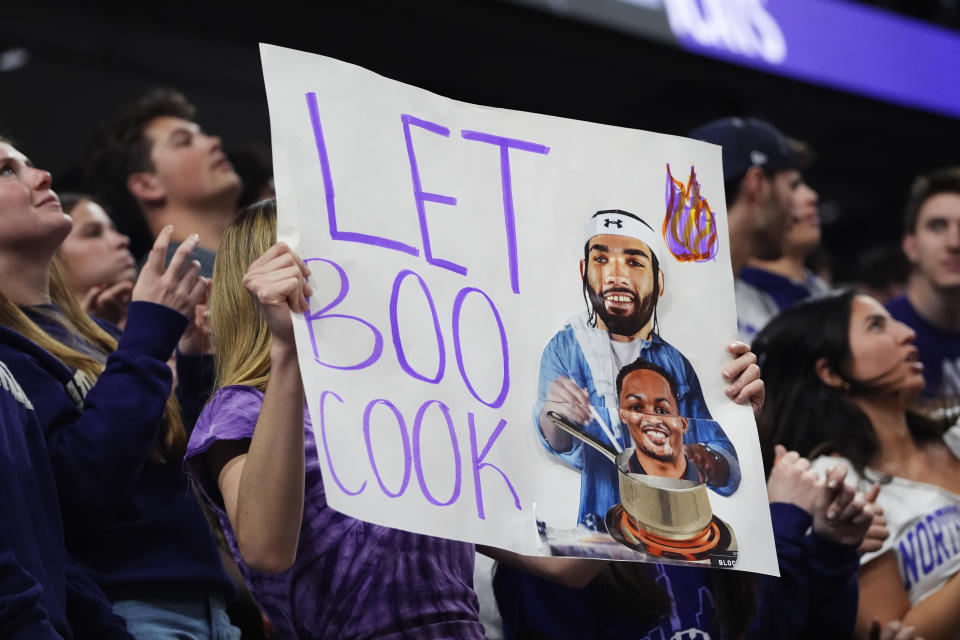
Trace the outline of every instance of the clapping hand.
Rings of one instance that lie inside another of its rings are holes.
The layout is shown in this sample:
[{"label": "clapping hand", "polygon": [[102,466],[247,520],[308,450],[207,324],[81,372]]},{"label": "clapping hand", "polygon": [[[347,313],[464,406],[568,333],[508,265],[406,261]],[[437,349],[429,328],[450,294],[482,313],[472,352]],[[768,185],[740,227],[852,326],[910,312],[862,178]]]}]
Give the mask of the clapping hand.
[{"label": "clapping hand", "polygon": [[121,328],[125,323],[127,307],[131,300],[134,282],[127,280],[108,285],[102,284],[93,287],[87,291],[80,302],[81,306],[87,314],[109,322]]},{"label": "clapping hand", "polygon": [[915,630],[913,626],[903,626],[900,621],[893,621],[882,626],[878,620],[873,620],[867,638],[869,640],[923,640],[923,638],[916,635]]},{"label": "clapping hand", "polygon": [[824,485],[815,504],[813,515],[813,531],[823,538],[842,544],[860,547],[874,521],[874,511],[872,503],[879,492],[879,485],[875,485],[866,496],[844,482],[847,472],[847,467],[841,463],[827,471]]}]

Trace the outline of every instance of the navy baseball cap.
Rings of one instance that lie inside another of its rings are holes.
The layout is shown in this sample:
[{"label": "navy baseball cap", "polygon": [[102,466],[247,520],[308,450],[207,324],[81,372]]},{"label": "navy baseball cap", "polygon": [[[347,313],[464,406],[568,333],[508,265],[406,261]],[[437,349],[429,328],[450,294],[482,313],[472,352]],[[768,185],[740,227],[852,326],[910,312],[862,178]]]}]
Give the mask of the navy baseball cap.
[{"label": "navy baseball cap", "polygon": [[687,136],[721,146],[724,181],[740,178],[753,166],[760,166],[770,173],[800,168],[801,161],[790,140],[772,125],[759,119],[730,117],[710,122],[692,130]]}]

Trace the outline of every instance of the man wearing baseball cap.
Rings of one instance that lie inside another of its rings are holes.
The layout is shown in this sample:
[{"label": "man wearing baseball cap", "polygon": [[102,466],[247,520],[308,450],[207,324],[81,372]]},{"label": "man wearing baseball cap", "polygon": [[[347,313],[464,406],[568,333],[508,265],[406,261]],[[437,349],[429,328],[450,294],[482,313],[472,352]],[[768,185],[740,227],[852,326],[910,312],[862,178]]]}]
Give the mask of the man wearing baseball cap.
[{"label": "man wearing baseball cap", "polygon": [[590,216],[584,232],[584,256],[580,267],[586,310],[572,317],[547,345],[542,355],[535,419],[543,445],[560,459],[581,471],[581,497],[578,522],[599,528],[608,509],[619,502],[617,468],[600,453],[566,433],[547,416],[547,411],[556,411],[579,425],[584,431],[620,450],[631,446],[630,437],[618,419],[617,375],[624,366],[641,358],[661,367],[676,381],[679,414],[691,420],[684,438],[684,452],[703,472],[709,486],[722,495],[731,495],[740,483],[740,469],[735,449],[720,426],[710,418],[696,373],[687,358],[656,334],[656,306],[664,290],[665,276],[661,267],[662,243],[654,229],[637,215],[621,210],[601,210]]},{"label": "man wearing baseball cap", "polygon": [[729,229],[731,262],[734,273],[739,331],[742,339],[749,344],[762,327],[778,312],[778,306],[772,297],[760,289],[741,280],[740,272],[750,259],[775,260],[782,254],[782,240],[790,218],[791,204],[794,191],[805,186],[799,169],[801,160],[789,138],[767,122],[758,119],[733,117],[718,120],[699,126],[688,136],[721,146]]}]

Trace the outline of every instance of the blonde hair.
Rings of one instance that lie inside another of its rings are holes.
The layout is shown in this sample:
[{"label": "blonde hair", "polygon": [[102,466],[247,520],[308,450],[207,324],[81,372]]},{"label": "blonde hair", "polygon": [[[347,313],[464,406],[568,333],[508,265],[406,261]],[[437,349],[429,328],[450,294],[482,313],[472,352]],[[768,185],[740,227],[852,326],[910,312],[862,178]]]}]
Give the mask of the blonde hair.
[{"label": "blonde hair", "polygon": [[[0,292],[0,324],[23,335],[54,356],[67,366],[81,372],[89,378],[91,384],[95,382],[105,366],[88,355],[64,345],[48,334],[27,316],[19,307]],[[67,329],[73,331],[106,354],[112,353],[117,347],[117,341],[88,316],[80,305],[70,288],[59,258],[55,255],[50,262],[50,298],[62,311],[64,320],[70,325]],[[188,438],[181,414],[180,405],[172,390],[166,402],[164,417],[166,427],[163,442],[156,445],[151,453],[151,459],[158,462],[173,461],[181,459],[185,451]],[[0,142],[14,146],[8,138],[0,135]]]},{"label": "blonde hair", "polygon": [[[105,366],[90,356],[65,345],[48,334],[24,313],[19,307],[0,292],[0,324],[19,333],[41,347],[67,366],[83,373],[91,383],[95,382]],[[88,316],[70,290],[64,270],[58,257],[54,255],[50,264],[50,298],[61,310],[68,329],[79,335],[93,346],[108,355],[117,348],[117,341]],[[181,458],[186,448],[187,436],[182,420],[179,403],[172,391],[167,400],[164,417],[167,426],[162,445],[158,444],[151,453],[151,459],[159,462],[177,460]],[[13,146],[9,138],[0,135],[0,142]]]},{"label": "blonde hair", "polygon": [[213,282],[210,297],[211,328],[215,347],[216,379],[215,390],[232,385],[242,385],[265,390],[270,371],[270,350],[272,335],[253,297],[243,286],[244,276],[251,264],[276,243],[276,199],[268,199],[253,204],[243,209],[228,227],[221,239],[215,260]]},{"label": "blonde hair", "polygon": [[[82,373],[93,383],[104,370],[104,365],[89,355],[65,345],[48,334],[15,304],[0,292],[0,324],[23,335],[54,356],[65,365]],[[117,347],[116,340],[88,316],[81,307],[68,286],[59,258],[55,257],[50,262],[50,296],[52,301],[59,306],[68,330],[78,335],[105,354],[111,354]],[[172,392],[167,400],[164,418],[167,426],[162,445],[158,444],[151,453],[151,459],[159,462],[180,459],[185,449],[187,437],[180,413],[180,405]]]}]

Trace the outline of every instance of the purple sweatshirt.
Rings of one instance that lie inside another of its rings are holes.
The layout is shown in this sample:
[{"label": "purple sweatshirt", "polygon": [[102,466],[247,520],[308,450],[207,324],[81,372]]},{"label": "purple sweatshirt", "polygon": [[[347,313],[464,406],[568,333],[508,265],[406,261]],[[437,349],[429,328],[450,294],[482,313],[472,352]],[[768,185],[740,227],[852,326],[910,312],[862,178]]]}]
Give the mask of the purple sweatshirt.
[{"label": "purple sweatshirt", "polygon": [[54,476],[43,435],[34,413],[32,404],[5,365],[0,362],[0,489],[4,498],[0,501],[0,637],[16,640],[43,640],[64,638],[85,639],[130,638],[122,619],[114,615],[104,595],[66,553]]},{"label": "purple sweatshirt", "polygon": [[305,410],[305,504],[299,546],[293,567],[279,575],[256,573],[244,564],[216,482],[208,473],[204,453],[219,441],[247,441],[252,438],[264,395],[251,387],[233,386],[219,390],[201,414],[188,445],[185,466],[201,494],[219,518],[231,550],[250,589],[283,639],[348,639],[371,638],[386,640],[415,639],[483,640],[485,634],[478,620],[478,602],[472,588],[474,549],[470,544],[415,534],[367,523],[338,513],[327,505],[319,460],[309,416]]},{"label": "purple sweatshirt", "polygon": [[[45,440],[60,500],[67,549],[112,600],[170,595],[186,584],[230,595],[235,587],[223,570],[213,537],[178,463],[151,461],[150,452],[159,435],[172,378],[167,362],[187,322],[185,317],[169,308],[146,302],[133,302],[129,308],[127,328],[95,384],[90,383],[20,334],[7,330],[0,332],[0,360],[5,361],[31,400]],[[49,334],[63,342],[77,340],[52,315],[30,314]]]},{"label": "purple sweatshirt", "polygon": [[0,450],[0,484],[4,497],[0,502],[0,637],[31,639],[59,638],[70,634],[66,619],[65,552],[56,489],[42,434],[29,401],[5,366],[0,364]]}]

